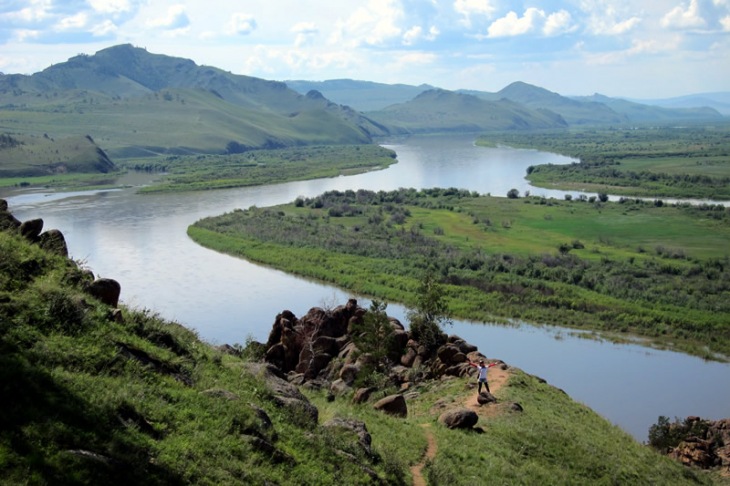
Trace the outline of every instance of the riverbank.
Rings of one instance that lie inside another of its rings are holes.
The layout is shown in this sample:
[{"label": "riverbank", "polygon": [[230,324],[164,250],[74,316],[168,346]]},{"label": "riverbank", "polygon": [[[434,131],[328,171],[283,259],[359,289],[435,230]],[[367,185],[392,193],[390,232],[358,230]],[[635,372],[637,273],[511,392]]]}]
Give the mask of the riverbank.
[{"label": "riverbank", "polygon": [[730,201],[730,137],[730,124],[726,122],[712,123],[678,127],[650,127],[570,129],[561,131],[496,133],[483,135],[477,139],[477,144],[483,146],[507,145],[564,154],[579,159],[581,163],[566,165],[536,165],[528,168],[526,177],[534,186],[571,191],[586,191],[632,197],[700,199],[723,201]]},{"label": "riverbank", "polygon": [[453,317],[484,321],[515,319],[647,337],[657,345],[666,346],[709,359],[727,360],[730,355],[730,310],[723,296],[729,291],[728,256],[722,242],[730,239],[727,210],[705,212],[693,207],[662,207],[638,201],[619,202],[557,201],[540,198],[513,199],[482,197],[463,191],[433,189],[428,191],[402,190],[385,194],[362,191],[346,193],[334,192],[270,209],[240,211],[202,220],[189,228],[188,233],[199,244],[291,272],[331,283],[356,293],[413,306],[418,281],[427,268],[442,281]]}]

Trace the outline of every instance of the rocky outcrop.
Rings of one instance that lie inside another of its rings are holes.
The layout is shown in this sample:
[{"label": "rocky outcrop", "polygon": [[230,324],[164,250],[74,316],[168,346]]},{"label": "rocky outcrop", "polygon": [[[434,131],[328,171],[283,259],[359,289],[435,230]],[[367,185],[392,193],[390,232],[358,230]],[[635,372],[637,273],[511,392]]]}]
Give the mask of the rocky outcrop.
[{"label": "rocky outcrop", "polygon": [[713,421],[709,421],[696,417],[688,417],[682,425],[690,432],[681,440],[677,446],[669,448],[668,455],[686,465],[707,469],[720,469],[724,475],[730,475],[730,418]]},{"label": "rocky outcrop", "polygon": [[[354,393],[364,373],[371,373],[380,363],[371,355],[358,349],[352,337],[353,329],[362,324],[367,311],[358,306],[356,299],[350,299],[347,303],[330,310],[314,307],[304,316],[299,318],[290,311],[286,310],[277,315],[266,343],[261,345],[266,349],[265,360],[288,376],[288,380],[299,385],[323,381],[333,397]],[[394,346],[388,351],[387,382],[404,390],[409,388],[410,382],[447,376],[461,377],[473,375],[476,369],[468,364],[485,358],[476,347],[457,336],[442,335],[443,345],[434,350],[411,338],[410,334],[397,319],[389,316],[388,321],[393,330],[392,339]],[[361,390],[353,399],[357,403],[367,402],[372,391],[367,392]]]}]

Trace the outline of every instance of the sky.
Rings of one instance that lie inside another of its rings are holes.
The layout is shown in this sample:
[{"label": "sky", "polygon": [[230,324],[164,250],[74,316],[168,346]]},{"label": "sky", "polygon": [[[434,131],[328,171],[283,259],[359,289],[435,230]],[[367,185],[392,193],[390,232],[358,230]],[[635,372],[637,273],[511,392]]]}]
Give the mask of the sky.
[{"label": "sky", "polygon": [[273,80],[322,80],[346,78],[392,84],[431,85],[446,89],[470,89],[495,92],[518,80],[565,95],[602,95],[640,99],[657,99],[700,93],[730,91],[730,0],[259,0],[0,0],[0,72],[7,74],[31,74],[80,54],[91,54],[114,45],[130,43],[154,53],[191,59],[200,65],[214,66],[235,73]]}]

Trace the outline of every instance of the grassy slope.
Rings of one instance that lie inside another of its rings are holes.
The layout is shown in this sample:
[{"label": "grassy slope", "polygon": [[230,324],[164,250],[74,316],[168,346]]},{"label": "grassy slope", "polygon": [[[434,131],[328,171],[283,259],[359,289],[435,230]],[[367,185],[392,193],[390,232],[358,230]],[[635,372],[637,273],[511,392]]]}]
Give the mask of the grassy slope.
[{"label": "grassy slope", "polygon": [[[390,214],[378,215],[387,202],[364,210],[355,203],[346,203],[354,214],[332,217],[331,207],[316,208],[283,206],[267,211],[239,211],[197,222],[188,232],[200,244],[302,275],[327,281],[361,294],[412,304],[422,269],[429,265],[436,266],[444,282],[449,306],[455,316],[484,321],[507,318],[610,331],[631,331],[672,344],[686,351],[705,356],[717,352],[730,356],[730,320],[727,309],[727,244],[730,234],[725,211],[704,211],[694,208],[656,207],[652,205],[551,201],[535,198],[518,200],[474,196],[421,201],[421,205],[393,205],[411,214],[400,223],[387,223]],[[569,251],[569,256],[558,257],[561,244]]]},{"label": "grassy slope", "polygon": [[319,110],[287,115],[227,103],[208,91],[179,89],[171,89],[131,99],[112,99],[107,96],[91,93],[78,94],[79,98],[30,109],[0,109],[0,126],[5,132],[46,133],[56,136],[91,135],[113,158],[135,154],[177,152],[223,153],[228,142],[236,141],[244,145],[258,147],[270,142],[285,144],[326,143],[361,143],[366,141],[365,136],[353,127],[344,124],[332,114]]},{"label": "grassy slope", "polygon": [[90,173],[101,174],[115,171],[116,167],[90,137],[82,136],[74,136],[57,139],[52,138],[47,135],[41,136],[8,135],[3,133],[0,137],[0,177],[5,178],[20,176],[41,176],[72,173]]},{"label": "grassy slope", "polygon": [[[370,484],[370,479],[356,463],[365,464],[389,484],[410,484],[409,465],[419,462],[426,442],[419,425],[435,421],[434,403],[447,397],[456,402],[469,393],[463,380],[420,385],[408,403],[412,413],[406,421],[374,412],[368,405],[352,406],[347,398],[328,401],[323,392],[309,392],[320,409],[321,422],[336,416],[362,419],[373,436],[374,456],[368,457],[357,447],[357,438],[346,432],[310,426],[273,403],[258,378],[245,371],[241,359],[214,350],[185,328],[163,320],[148,311],[124,309],[125,323],[110,322],[107,309],[72,284],[83,277],[79,269],[64,259],[50,255],[12,235],[0,232],[0,327],[0,385],[4,402],[0,416],[0,484]],[[516,371],[515,377],[499,394],[500,399],[519,401],[526,411],[522,414],[508,414],[485,423],[486,435],[454,431],[432,424],[441,450],[427,471],[434,484],[473,484],[476,477],[485,477],[498,484],[615,484],[709,484],[711,477],[685,468],[636,443],[626,434],[556,390]],[[264,409],[274,423],[270,429],[258,418],[251,404]],[[252,435],[274,444],[276,453],[255,447]],[[131,358],[123,348],[151,358],[148,364]],[[225,390],[238,396],[232,401],[215,391]]]}]

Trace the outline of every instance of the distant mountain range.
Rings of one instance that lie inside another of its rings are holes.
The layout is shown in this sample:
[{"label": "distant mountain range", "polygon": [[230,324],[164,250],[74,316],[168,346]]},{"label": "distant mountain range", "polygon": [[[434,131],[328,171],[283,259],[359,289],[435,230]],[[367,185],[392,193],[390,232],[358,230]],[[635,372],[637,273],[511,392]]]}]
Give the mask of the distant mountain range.
[{"label": "distant mountain range", "polygon": [[[156,54],[127,44],[110,47],[91,55],[79,55],[32,75],[0,74],[0,133],[60,140],[64,137],[88,136],[112,158],[148,157],[164,154],[214,153],[311,144],[368,144],[375,138],[394,134],[452,131],[523,130],[567,127],[575,125],[651,123],[724,119],[719,110],[730,106],[730,95],[720,93],[710,97],[666,100],[663,107],[601,96],[568,97],[518,81],[495,93],[462,90],[448,91],[428,85],[392,85],[343,79],[318,82],[298,81],[280,82],[233,74],[214,67],[197,65],[193,60]],[[689,106],[700,100],[711,106]]]},{"label": "distant mountain range", "polygon": [[[561,116],[569,125],[621,124],[691,120],[719,120],[724,115],[730,115],[730,92],[695,95],[665,100],[645,101],[612,98],[596,94],[592,96],[566,96],[523,82],[515,82],[495,93],[473,90],[459,90],[455,92],[491,101],[508,100],[522,105],[527,108],[547,110]],[[369,115],[387,108],[393,104],[406,103],[422,93],[436,88],[429,85],[394,85],[352,80],[334,80],[321,82],[299,81],[286,81],[287,85],[298,91],[317,90],[332,101],[350,106]]]}]

